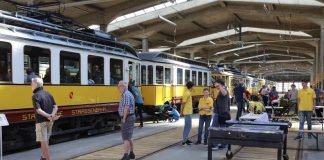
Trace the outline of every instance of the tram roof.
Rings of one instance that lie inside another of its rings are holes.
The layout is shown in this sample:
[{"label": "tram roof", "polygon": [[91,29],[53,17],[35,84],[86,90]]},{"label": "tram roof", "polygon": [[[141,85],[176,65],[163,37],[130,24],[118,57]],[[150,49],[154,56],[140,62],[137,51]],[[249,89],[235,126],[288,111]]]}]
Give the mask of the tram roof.
[{"label": "tram roof", "polygon": [[208,64],[203,62],[198,61],[176,55],[164,52],[151,52],[147,53],[139,53],[138,55],[140,59],[149,61],[165,63],[173,64],[175,61],[188,64],[191,65],[201,66],[204,67],[208,67]]}]

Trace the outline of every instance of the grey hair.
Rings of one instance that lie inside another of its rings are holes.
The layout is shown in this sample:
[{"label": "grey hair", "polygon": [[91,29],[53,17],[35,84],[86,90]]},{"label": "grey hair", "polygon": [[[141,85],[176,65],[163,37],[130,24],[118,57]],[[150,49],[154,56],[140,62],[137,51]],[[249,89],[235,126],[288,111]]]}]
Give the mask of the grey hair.
[{"label": "grey hair", "polygon": [[121,85],[125,87],[127,90],[128,88],[128,83],[124,81],[119,81],[119,85]]},{"label": "grey hair", "polygon": [[36,84],[37,86],[37,88],[42,87],[43,87],[43,82],[42,78],[36,77],[37,78],[32,78],[32,82]]}]

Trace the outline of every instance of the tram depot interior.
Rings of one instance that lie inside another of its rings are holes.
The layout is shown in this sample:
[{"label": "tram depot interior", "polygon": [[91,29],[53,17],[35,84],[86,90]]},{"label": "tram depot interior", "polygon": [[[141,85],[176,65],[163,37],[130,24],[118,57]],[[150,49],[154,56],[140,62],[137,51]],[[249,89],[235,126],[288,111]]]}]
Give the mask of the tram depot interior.
[{"label": "tram depot interior", "polygon": [[[297,89],[302,89],[302,81],[306,81],[323,92],[319,96],[319,106],[324,106],[324,0],[318,0],[0,0],[0,114],[5,113],[10,125],[3,128],[3,149],[6,159],[15,159],[20,156],[29,157],[35,152],[34,113],[31,102],[32,93],[28,76],[31,72],[43,78],[45,87],[55,98],[59,107],[58,114],[63,117],[55,123],[53,130],[52,146],[63,146],[72,140],[79,141],[94,136],[103,135],[114,136],[120,121],[117,112],[120,95],[116,87],[120,80],[128,81],[133,80],[142,93],[144,101],[145,124],[152,127],[157,126],[166,127],[165,130],[156,130],[143,127],[143,130],[134,129],[138,139],[145,138],[173,129],[182,129],[183,121],[172,124],[167,122],[153,123],[152,119],[160,106],[164,105],[166,101],[172,101],[180,108],[182,94],[186,89],[185,84],[189,81],[194,82],[193,105],[197,109],[199,99],[203,94],[203,89],[208,88],[213,99],[218,95],[213,85],[217,78],[223,79],[232,98],[235,83],[242,83],[251,94],[257,94],[263,85],[276,88],[281,98],[291,89],[291,85],[295,84]],[[314,121],[317,136],[316,141],[307,139],[303,142],[294,142],[289,135],[296,136],[296,131],[288,134],[288,154],[291,159],[322,159],[317,157],[323,157],[324,143],[322,133],[323,117]],[[174,140],[164,148],[154,149],[142,148],[148,151],[139,159],[161,159],[165,156],[171,159],[179,159],[166,154],[179,150],[189,156],[194,153],[205,155],[203,159],[207,158],[207,147],[193,152],[189,149],[183,150],[175,145],[182,140]],[[121,144],[119,144],[88,150],[66,156],[55,159],[92,159],[84,156],[105,149],[110,153],[108,149]],[[251,150],[237,149],[233,158],[244,159],[243,152],[249,155],[258,154]],[[291,129],[298,129],[298,122],[288,118]],[[232,117],[236,116],[236,103],[231,106]],[[197,125],[194,121],[192,130],[197,130]],[[225,153],[220,155],[220,159],[224,158]],[[262,154],[268,151],[262,149]],[[192,136],[195,140],[196,132]],[[142,142],[135,140],[135,144]],[[275,151],[270,155],[276,155]]]}]

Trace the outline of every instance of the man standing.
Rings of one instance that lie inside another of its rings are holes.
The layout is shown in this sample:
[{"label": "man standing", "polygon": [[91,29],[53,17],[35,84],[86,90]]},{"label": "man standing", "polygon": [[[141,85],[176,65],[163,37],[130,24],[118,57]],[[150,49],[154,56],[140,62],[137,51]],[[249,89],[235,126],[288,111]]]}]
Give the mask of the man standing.
[{"label": "man standing", "polygon": [[[199,116],[200,114],[199,121],[198,134],[198,138],[196,144],[201,144],[201,139],[203,128],[204,127],[205,129],[204,138],[204,145],[207,145],[207,141],[209,132],[208,129],[210,126],[211,119],[212,117],[213,103],[213,99],[209,96],[209,92],[208,88],[205,88],[203,91],[204,96],[201,98],[200,98],[198,107],[199,111]],[[205,124],[205,128],[204,125],[204,123]]]},{"label": "man standing", "polygon": [[34,109],[35,109],[36,133],[36,141],[41,143],[41,149],[42,153],[41,160],[50,160],[49,148],[49,144],[48,144],[50,136],[52,131],[53,121],[59,119],[56,115],[58,109],[54,99],[52,95],[43,89],[43,80],[40,78],[32,78],[31,81],[31,86],[33,93],[32,100]]},{"label": "man standing", "polygon": [[121,118],[121,132],[123,143],[124,154],[121,160],[124,160],[135,159],[135,155],[133,151],[134,145],[133,147],[133,142],[132,138],[134,125],[135,121],[136,118],[134,114],[135,102],[134,97],[130,91],[128,91],[128,86],[127,82],[121,81],[118,84],[118,88],[121,94],[121,99],[119,103],[119,107],[118,109],[119,115]]},{"label": "man standing", "polygon": [[245,91],[245,88],[241,85],[243,84],[237,84],[239,85],[234,88],[234,93],[237,104],[237,109],[238,109],[237,111],[236,120],[239,120],[239,117],[241,117],[243,108],[244,108]]},{"label": "man standing", "polygon": [[317,85],[312,85],[316,96],[316,106],[319,106],[320,104],[320,100],[321,90],[320,89],[315,86]]},{"label": "man standing", "polygon": [[[214,113],[212,125],[214,127],[225,127],[226,125],[226,120],[228,120],[231,118],[230,113],[230,103],[228,91],[225,87],[224,81],[220,79],[217,79],[215,85],[216,88],[219,92],[217,96],[216,100],[214,104]],[[219,149],[223,149],[225,146],[226,145],[222,144],[219,146]],[[214,145],[213,148],[217,147],[217,146]]]},{"label": "man standing", "polygon": [[261,90],[261,94],[263,102],[264,107],[265,106],[268,106],[268,98],[269,92],[266,86],[264,85],[263,85]]},{"label": "man standing", "polygon": [[185,120],[185,123],[183,133],[183,140],[182,145],[191,145],[192,142],[188,139],[189,135],[192,125],[192,120],[191,116],[193,113],[192,102],[192,98],[193,84],[194,86],[193,82],[189,81],[186,85],[187,89],[184,93],[182,97],[181,112],[181,116],[184,116]]},{"label": "man standing", "polygon": [[[312,128],[311,120],[312,114],[315,110],[315,100],[316,96],[314,90],[308,87],[307,85],[307,81],[302,82],[302,84],[303,88],[298,91],[298,101],[299,119],[300,121],[299,126],[299,130],[303,130],[304,129],[304,125],[305,117],[306,117],[308,128],[308,130],[311,130]],[[294,139],[301,139],[303,135],[303,133],[299,133],[297,137]],[[309,133],[308,137],[310,138],[311,136]]]},{"label": "man standing", "polygon": [[298,98],[297,100],[298,90],[296,88],[295,84],[292,84],[291,87],[291,89],[288,93],[288,97],[290,101],[295,108],[294,107],[295,111],[295,114],[299,113],[298,112],[297,102]]}]

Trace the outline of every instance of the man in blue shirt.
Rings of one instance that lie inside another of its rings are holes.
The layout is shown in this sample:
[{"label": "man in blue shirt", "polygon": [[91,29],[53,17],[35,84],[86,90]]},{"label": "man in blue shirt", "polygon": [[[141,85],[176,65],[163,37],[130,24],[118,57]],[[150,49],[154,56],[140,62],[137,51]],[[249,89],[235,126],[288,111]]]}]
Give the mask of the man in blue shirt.
[{"label": "man in blue shirt", "polygon": [[143,107],[143,99],[141,93],[135,85],[135,81],[132,81],[131,85],[131,89],[134,95],[135,101],[135,106],[137,107],[139,116],[140,118],[140,127],[143,127],[143,117],[142,113]]},{"label": "man in blue shirt", "polygon": [[244,108],[244,104],[245,92],[245,88],[241,85],[243,84],[238,84],[234,89],[234,94],[237,104],[237,109],[238,107],[236,118],[236,120],[239,120],[239,117],[241,117],[243,108]]}]

